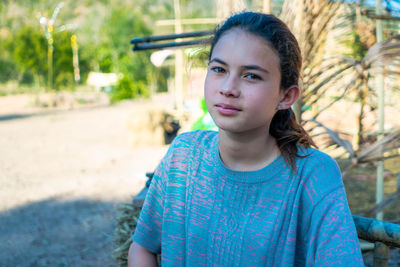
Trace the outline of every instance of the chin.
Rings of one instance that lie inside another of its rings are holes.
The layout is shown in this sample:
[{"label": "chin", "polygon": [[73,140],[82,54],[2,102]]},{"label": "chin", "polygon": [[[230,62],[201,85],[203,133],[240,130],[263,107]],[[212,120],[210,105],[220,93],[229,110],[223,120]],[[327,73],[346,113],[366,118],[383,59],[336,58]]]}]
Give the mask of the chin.
[{"label": "chin", "polygon": [[218,124],[219,123],[215,124],[218,126],[219,130],[224,130],[222,131],[228,132],[232,134],[251,134],[249,135],[258,134],[268,134],[269,132],[269,127],[263,125],[263,126],[256,127],[258,126],[249,126],[245,127],[244,125],[239,126],[238,124],[232,125],[228,125]]},{"label": "chin", "polygon": [[244,132],[243,129],[242,129],[238,127],[233,126],[219,125],[217,124],[218,129],[221,131],[221,130],[227,132],[237,134],[243,133]]}]

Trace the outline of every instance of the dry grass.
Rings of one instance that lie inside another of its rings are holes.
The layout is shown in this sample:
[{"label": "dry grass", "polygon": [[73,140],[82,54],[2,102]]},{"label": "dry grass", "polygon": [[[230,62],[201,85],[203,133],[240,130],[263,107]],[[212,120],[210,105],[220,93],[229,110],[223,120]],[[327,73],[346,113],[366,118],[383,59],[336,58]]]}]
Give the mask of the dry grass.
[{"label": "dry grass", "polygon": [[[375,206],[376,184],[376,164],[364,164],[350,170],[344,178],[344,183],[346,188],[349,205],[353,214],[357,215],[366,216],[369,211]],[[385,166],[384,193],[385,197],[396,192],[397,186],[397,176],[400,172],[400,158],[396,158],[385,161]],[[384,210],[384,220],[389,221],[400,221],[400,202],[397,201]],[[344,160],[337,160],[343,170],[349,164]]]}]

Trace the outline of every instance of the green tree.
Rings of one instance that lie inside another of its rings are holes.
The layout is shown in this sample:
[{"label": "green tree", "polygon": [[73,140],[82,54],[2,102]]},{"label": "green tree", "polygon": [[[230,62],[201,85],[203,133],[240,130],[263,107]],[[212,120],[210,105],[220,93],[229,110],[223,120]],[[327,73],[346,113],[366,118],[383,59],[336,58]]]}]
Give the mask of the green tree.
[{"label": "green tree", "polygon": [[123,99],[149,96],[152,84],[152,78],[157,70],[151,63],[149,59],[149,52],[139,53],[133,53],[129,44],[130,37],[151,35],[151,31],[146,25],[143,18],[140,13],[131,10],[123,6],[119,6],[112,9],[110,16],[106,18],[104,25],[100,34],[105,37],[98,49],[97,56],[100,70],[106,72],[114,72],[122,74],[123,77],[111,92],[111,97],[113,102]]},{"label": "green tree", "polygon": [[56,90],[62,88],[69,88],[73,87],[74,82],[73,71],[73,57],[71,43],[71,38],[72,34],[67,31],[54,34],[54,52],[53,57],[54,85]]},{"label": "green tree", "polygon": [[[73,59],[73,55],[71,39],[73,33],[69,31],[64,31],[54,34],[54,52],[53,56],[54,72],[54,85],[56,90],[65,89],[73,90],[75,87],[74,72]],[[87,57],[79,57],[79,64],[81,77],[86,78],[89,71],[88,60]],[[81,46],[81,50],[87,49],[83,46]]]},{"label": "green tree", "polygon": [[18,71],[14,61],[13,54],[13,42],[12,38],[11,33],[8,32],[6,36],[1,36],[0,39],[0,51],[2,51],[2,53],[0,53],[0,82],[6,82],[10,80],[16,80],[18,77]]},{"label": "green tree", "polygon": [[[14,59],[20,73],[19,81],[21,82],[30,83],[34,81],[29,77],[33,77],[47,82],[48,60],[47,62],[48,50],[48,45],[45,37],[38,27],[27,26],[20,29],[17,33],[15,38]],[[73,62],[73,55],[71,45],[71,39],[72,33],[68,31],[65,31],[54,34],[53,71],[53,75],[54,85],[56,90],[69,88],[74,89]],[[88,70],[86,59],[80,59],[80,66],[81,64],[84,76]]]},{"label": "green tree", "polygon": [[14,44],[14,60],[20,73],[20,81],[24,74],[30,74],[37,78],[42,77],[47,73],[47,42],[44,36],[40,31],[39,28],[33,27],[29,25],[26,25],[19,30],[16,34]]}]

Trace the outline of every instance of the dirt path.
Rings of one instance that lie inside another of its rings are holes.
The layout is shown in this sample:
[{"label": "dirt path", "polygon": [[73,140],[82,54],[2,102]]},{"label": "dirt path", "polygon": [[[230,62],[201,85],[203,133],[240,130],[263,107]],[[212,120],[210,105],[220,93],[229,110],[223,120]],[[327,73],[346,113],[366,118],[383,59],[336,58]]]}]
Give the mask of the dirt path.
[{"label": "dirt path", "polygon": [[166,150],[166,146],[134,148],[129,145],[133,137],[127,126],[127,117],[138,109],[132,101],[114,106],[93,107],[67,111],[44,112],[20,106],[15,102],[13,106],[10,102],[18,100],[9,98],[0,98],[0,260],[0,266],[115,266],[110,254],[113,248],[112,237],[114,226],[114,208],[116,204],[129,201],[143,186],[145,179],[145,172],[153,170]]}]

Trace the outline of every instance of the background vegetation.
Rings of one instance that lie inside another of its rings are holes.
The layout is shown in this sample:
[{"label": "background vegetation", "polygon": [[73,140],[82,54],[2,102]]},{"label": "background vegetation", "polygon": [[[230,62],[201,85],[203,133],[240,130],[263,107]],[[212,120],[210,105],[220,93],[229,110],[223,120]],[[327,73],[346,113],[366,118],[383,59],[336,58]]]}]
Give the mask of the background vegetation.
[{"label": "background vegetation", "polygon": [[[74,90],[77,85],[85,84],[90,71],[106,73],[117,73],[121,79],[111,92],[111,101],[150,95],[150,91],[165,91],[167,87],[167,79],[174,71],[169,67],[156,68],[150,63],[149,52],[133,53],[129,44],[129,40],[134,37],[145,36],[163,32],[174,32],[172,27],[155,27],[156,19],[172,19],[174,15],[173,1],[159,0],[143,0],[131,1],[123,0],[97,1],[87,0],[83,1],[71,0],[65,1],[59,13],[54,26],[54,59],[53,63],[54,73],[53,78],[54,88],[49,88],[47,77],[48,68],[47,57],[47,42],[44,30],[40,25],[39,20],[41,16],[50,18],[55,8],[61,1],[40,0],[26,1],[0,1],[0,59],[0,84],[15,81],[22,85],[30,85],[36,88],[46,88],[46,90]],[[210,15],[212,1],[187,1],[182,1],[185,16],[194,17]],[[81,78],[78,84],[74,81],[71,39],[72,33],[77,36],[79,51],[79,62]]]}]

